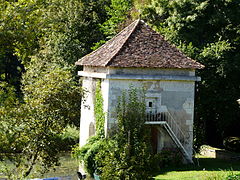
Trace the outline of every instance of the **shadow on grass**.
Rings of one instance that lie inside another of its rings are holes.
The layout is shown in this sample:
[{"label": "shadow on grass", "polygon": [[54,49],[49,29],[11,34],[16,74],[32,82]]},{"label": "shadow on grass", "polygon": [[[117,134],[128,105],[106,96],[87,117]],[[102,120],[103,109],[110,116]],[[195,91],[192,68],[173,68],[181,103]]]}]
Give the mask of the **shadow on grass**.
[{"label": "shadow on grass", "polygon": [[218,171],[227,170],[236,171],[240,171],[240,161],[235,161],[225,160],[213,158],[199,158],[199,166],[197,165],[198,163],[193,164],[195,165],[183,165],[179,167],[167,167],[163,168],[157,172],[155,172],[154,171],[153,176],[162,175],[172,171],[204,171],[202,170],[211,171]]}]

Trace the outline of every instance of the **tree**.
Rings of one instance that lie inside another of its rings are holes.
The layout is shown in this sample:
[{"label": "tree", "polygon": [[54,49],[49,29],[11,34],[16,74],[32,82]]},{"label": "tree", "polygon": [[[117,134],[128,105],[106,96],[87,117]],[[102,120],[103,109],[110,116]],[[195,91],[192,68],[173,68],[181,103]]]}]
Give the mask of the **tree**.
[{"label": "tree", "polygon": [[102,33],[100,31],[100,24],[104,22],[107,15],[104,7],[109,5],[109,0],[92,1],[80,0],[65,0],[61,1],[53,0],[36,0],[32,1],[28,0],[16,1],[7,1],[1,0],[0,3],[0,32],[0,80],[6,82],[15,87],[18,94],[21,95],[21,77],[25,70],[31,60],[31,56],[35,55],[42,49],[46,47],[51,50],[52,54],[56,58],[62,58],[70,64],[72,64],[84,55],[90,52],[93,44],[104,38]]},{"label": "tree", "polygon": [[92,51],[91,48],[94,44],[104,38],[103,34],[100,30],[100,25],[106,20],[107,16],[105,8],[109,4],[109,0],[101,0],[97,1],[91,0],[83,0],[79,1],[75,0],[68,0],[60,1],[54,0],[54,2],[49,8],[49,13],[48,18],[51,23],[51,32],[46,34],[45,41],[45,46],[49,48],[52,53],[55,59],[62,59],[66,62],[70,64],[74,64],[78,59]]},{"label": "tree", "polygon": [[130,23],[132,19],[131,15],[133,10],[133,0],[110,0],[110,4],[107,6],[105,6],[105,10],[107,15],[104,22],[100,24],[100,32],[105,36],[100,41],[96,42],[92,48],[94,50],[98,48],[102,45],[108,40],[109,40],[119,32],[128,24]]},{"label": "tree", "polygon": [[[58,156],[59,150],[55,140],[57,135],[61,134],[69,123],[79,127],[79,109],[81,100],[82,92],[76,79],[76,69],[73,64],[79,58],[89,52],[94,42],[96,42],[102,37],[99,30],[99,23],[105,20],[105,8],[98,8],[103,6],[109,1],[78,1],[74,0],[56,1],[55,0],[31,1],[23,1],[1,4],[11,24],[6,25],[7,21],[3,18],[3,37],[6,39],[9,46],[1,46],[3,54],[7,50],[11,50],[11,54],[15,57],[17,62],[22,65],[21,73],[17,75],[18,81],[21,79],[21,85],[22,99],[15,98],[14,91],[8,83],[2,85],[3,89],[0,94],[0,98],[4,100],[0,107],[1,133],[1,140],[0,144],[2,148],[1,160],[11,160],[15,166],[9,169],[9,175],[10,179],[21,179],[29,176],[37,163],[41,165],[42,171],[47,171],[49,167],[58,164]],[[11,39],[7,39],[8,28],[10,28],[9,35],[19,34]],[[3,60],[3,66],[10,65],[5,62],[6,56],[1,56]],[[11,21],[10,16],[17,17],[18,21]],[[11,95],[14,100],[5,97]],[[13,10],[19,10],[15,15]],[[31,33],[31,28],[35,27],[32,34]],[[16,27],[11,30],[11,26]],[[14,157],[12,153],[16,154]]]},{"label": "tree", "polygon": [[125,21],[126,21],[129,15],[130,15],[130,11],[133,6],[133,1],[131,0],[111,0],[111,4],[108,8],[107,6],[106,9],[108,15],[108,19],[102,24],[101,29],[107,37],[107,39],[110,39],[119,32],[120,29],[119,26],[121,24]]},{"label": "tree", "polygon": [[[58,165],[58,156],[59,150],[56,143],[55,138],[57,135],[62,133],[67,124],[78,124],[79,116],[80,97],[82,92],[78,84],[72,77],[71,69],[67,68],[66,66],[63,68],[56,64],[37,61],[35,65],[37,64],[38,68],[42,69],[41,74],[27,70],[27,72],[24,76],[24,87],[23,91],[24,95],[24,103],[15,103],[8,106],[3,106],[0,110],[0,115],[1,123],[0,127],[1,141],[0,146],[5,148],[2,149],[1,159],[10,160],[15,164],[14,169],[10,169],[9,179],[21,179],[29,176],[37,163],[41,165],[43,173],[50,167],[54,165]],[[29,67],[34,66],[33,63]],[[35,74],[35,78],[31,76]],[[14,153],[14,156],[10,153]]]},{"label": "tree", "polygon": [[223,137],[234,135],[240,136],[239,131],[235,128],[239,126],[239,110],[236,101],[239,97],[240,87],[239,74],[240,76],[239,45],[239,30],[240,21],[238,20],[240,3],[236,1],[219,0],[209,1],[202,0],[198,1],[187,0],[183,1],[153,0],[143,11],[144,19],[153,25],[155,29],[164,35],[168,39],[175,44],[189,56],[205,65],[205,69],[197,72],[202,77],[202,81],[198,84],[196,104],[195,133],[197,140],[197,144],[207,143],[211,145],[221,146]]}]

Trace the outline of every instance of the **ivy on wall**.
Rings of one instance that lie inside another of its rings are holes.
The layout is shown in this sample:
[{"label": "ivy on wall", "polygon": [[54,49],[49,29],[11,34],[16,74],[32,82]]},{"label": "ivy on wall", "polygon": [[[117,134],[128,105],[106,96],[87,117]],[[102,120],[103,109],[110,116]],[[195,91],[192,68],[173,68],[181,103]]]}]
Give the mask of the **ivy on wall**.
[{"label": "ivy on wall", "polygon": [[96,136],[102,138],[104,138],[105,134],[104,131],[105,115],[104,111],[103,110],[103,99],[101,91],[101,82],[99,79],[96,83],[95,97],[94,108],[94,113],[96,124]]}]

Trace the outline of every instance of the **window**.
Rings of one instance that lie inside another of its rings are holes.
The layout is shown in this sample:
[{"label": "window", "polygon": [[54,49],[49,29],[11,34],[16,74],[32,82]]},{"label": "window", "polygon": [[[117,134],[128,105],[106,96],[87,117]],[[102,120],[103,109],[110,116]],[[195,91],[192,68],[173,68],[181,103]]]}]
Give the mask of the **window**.
[{"label": "window", "polygon": [[154,104],[151,102],[149,102],[149,106],[147,107],[154,107],[152,105]]},{"label": "window", "polygon": [[152,113],[156,113],[157,109],[157,99],[155,98],[147,98],[146,101],[146,107],[147,113],[154,114]]}]

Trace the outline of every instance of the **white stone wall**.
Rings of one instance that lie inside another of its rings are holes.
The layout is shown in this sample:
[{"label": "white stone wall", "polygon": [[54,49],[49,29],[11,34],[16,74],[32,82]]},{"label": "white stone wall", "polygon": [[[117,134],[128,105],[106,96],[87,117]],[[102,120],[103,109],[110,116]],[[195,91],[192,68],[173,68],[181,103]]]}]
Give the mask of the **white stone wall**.
[{"label": "white stone wall", "polygon": [[106,118],[105,119],[105,132],[107,136],[108,122],[107,124],[108,120],[108,117],[107,119],[109,108],[109,80],[107,79],[102,79],[101,86],[102,96],[104,101],[103,102],[103,110],[105,114]]},{"label": "white stone wall", "polygon": [[89,127],[91,123],[95,125],[94,112],[94,103],[95,85],[95,81],[91,78],[84,77],[82,83],[83,89],[84,87],[85,93],[84,98],[81,105],[81,110],[80,129],[80,146],[83,146],[85,143],[86,145],[87,140],[89,137]]},{"label": "white stone wall", "polygon": [[[92,135],[94,135],[92,126],[94,125],[95,130],[96,128],[96,124],[94,114],[94,106],[96,86],[96,82],[100,80],[101,82],[101,88],[103,99],[104,99],[103,110],[107,117],[108,105],[108,98],[109,92],[108,94],[109,86],[109,80],[107,79],[102,79],[90,78],[84,77],[83,80],[82,85],[85,91],[85,95],[81,105],[81,110],[80,129],[80,147],[86,144],[87,143],[87,139]],[[108,132],[106,131],[107,125],[107,119],[106,117],[105,126],[105,132]]]},{"label": "white stone wall", "polygon": [[98,67],[88,66],[84,66],[83,69],[84,72],[93,72],[97,73],[95,72],[102,73],[109,73],[109,69],[104,67]]},{"label": "white stone wall", "polygon": [[[192,152],[193,127],[194,102],[194,82],[184,81],[146,81],[124,80],[115,80],[111,79],[109,82],[109,104],[108,109],[109,115],[108,124],[108,128],[110,128],[116,123],[115,118],[115,108],[117,103],[118,97],[122,95],[123,90],[129,89],[131,85],[139,89],[143,87],[146,89],[146,98],[157,98],[157,104],[158,112],[164,112],[168,111],[174,118],[177,123],[184,133],[186,138],[184,141],[184,146],[190,155]],[[175,145],[170,138],[166,137],[162,138],[164,142],[165,147],[175,147]]]},{"label": "white stone wall", "polygon": [[[193,130],[194,101],[194,94],[195,82],[193,81],[155,80],[145,80],[113,79],[101,79],[101,86],[104,103],[103,108],[106,113],[105,132],[106,132],[116,123],[116,116],[115,109],[118,101],[118,97],[122,95],[123,90],[127,90],[131,86],[138,88],[144,87],[146,91],[146,98],[153,99],[156,104],[156,108],[161,112],[168,112],[172,115],[179,126],[185,134],[186,138],[184,141],[184,146],[190,155],[192,154]],[[80,136],[80,146],[84,145],[89,137],[89,127],[92,122],[95,126],[94,111],[94,100],[96,84],[96,79],[84,77],[83,80],[83,86],[87,92],[85,100],[82,104],[81,109]],[[195,70],[184,70],[180,69],[178,70],[172,69],[168,70],[164,69],[150,69],[142,68],[138,69],[130,68],[107,68],[85,67],[84,71],[88,72],[112,74],[119,74],[123,75],[132,74],[160,75],[187,76],[195,77]],[[161,131],[162,136],[158,149],[165,147],[175,147],[175,145],[164,130],[163,128]]]},{"label": "white stone wall", "polygon": [[194,70],[178,69],[171,69],[153,68],[108,68],[108,73],[111,74],[123,74],[121,75],[128,74],[133,74],[150,75],[166,75],[185,76],[195,76],[195,72]]}]

